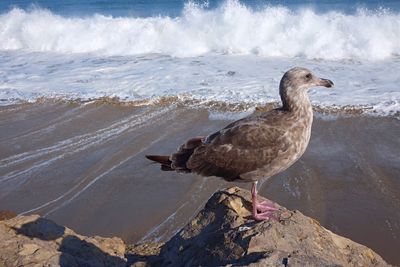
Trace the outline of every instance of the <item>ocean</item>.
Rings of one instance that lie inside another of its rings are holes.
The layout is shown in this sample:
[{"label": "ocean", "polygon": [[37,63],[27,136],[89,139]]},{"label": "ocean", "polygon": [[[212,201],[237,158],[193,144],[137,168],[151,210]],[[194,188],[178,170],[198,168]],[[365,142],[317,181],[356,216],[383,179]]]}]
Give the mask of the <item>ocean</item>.
[{"label": "ocean", "polygon": [[313,90],[310,95],[314,105],[325,108],[350,107],[381,115],[398,116],[400,109],[399,71],[400,67],[400,3],[396,1],[333,1],[239,1],[233,0],[200,2],[188,1],[72,1],[1,1],[0,6],[0,104],[5,105],[22,101],[34,101],[39,98],[58,98],[87,101],[105,97],[116,97],[123,101],[153,101],[161,97],[173,97],[178,99],[200,101],[205,104],[216,101],[244,106],[250,108],[265,103],[278,101],[277,87],[281,76],[286,70],[294,66],[308,67],[318,75],[335,80],[336,90]]},{"label": "ocean", "polygon": [[249,189],[250,185],[243,183],[228,183],[216,178],[162,171],[144,158],[146,154],[171,154],[186,140],[194,136],[207,135],[248,114],[276,106],[280,100],[278,92],[279,81],[287,70],[296,66],[310,68],[317,76],[333,80],[334,88],[313,88],[309,93],[315,112],[310,144],[302,158],[287,170],[258,185],[260,194],[290,209],[298,210],[317,220],[326,228],[372,248],[391,264],[400,265],[400,137],[400,1],[300,1],[224,0],[218,1],[138,0],[134,1],[78,0],[51,1],[1,0],[0,5],[0,210],[12,210],[22,215],[35,213],[87,235],[119,236],[129,243],[145,241],[166,241],[194,216],[217,189],[236,185]]}]

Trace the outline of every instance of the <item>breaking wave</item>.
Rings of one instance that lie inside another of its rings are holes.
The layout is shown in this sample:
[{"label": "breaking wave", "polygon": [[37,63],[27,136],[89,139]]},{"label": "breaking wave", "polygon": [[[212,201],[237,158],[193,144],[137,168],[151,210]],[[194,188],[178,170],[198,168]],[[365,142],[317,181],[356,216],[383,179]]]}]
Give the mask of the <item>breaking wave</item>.
[{"label": "breaking wave", "polygon": [[303,57],[311,59],[319,58],[332,60],[353,59],[380,60],[400,55],[400,14],[384,10],[359,10],[354,14],[345,14],[338,11],[332,11],[321,14],[310,8],[293,10],[280,6],[267,6],[257,9],[253,9],[244,5],[238,1],[228,0],[216,9],[208,9],[192,3],[186,4],[179,17],[148,17],[144,18],[103,16],[99,14],[87,17],[64,17],[42,9],[26,10],[15,8],[0,15],[0,50],[19,50],[66,53],[92,53],[104,55],[132,55],[158,53],[180,57],[198,56],[210,52],[233,54],[255,54],[267,57]]}]

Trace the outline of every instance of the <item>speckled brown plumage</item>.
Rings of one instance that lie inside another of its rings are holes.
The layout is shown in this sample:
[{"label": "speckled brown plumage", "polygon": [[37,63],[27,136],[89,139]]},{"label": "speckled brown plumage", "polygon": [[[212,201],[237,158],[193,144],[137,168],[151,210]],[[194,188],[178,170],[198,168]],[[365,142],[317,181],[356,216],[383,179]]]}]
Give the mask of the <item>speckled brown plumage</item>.
[{"label": "speckled brown plumage", "polygon": [[240,180],[253,182],[252,191],[252,215],[255,220],[267,220],[273,217],[277,209],[274,204],[266,201],[260,203],[257,199],[257,181],[264,178],[268,178],[286,169],[299,159],[305,151],[310,139],[313,116],[312,107],[306,91],[311,87],[318,86],[332,87],[333,83],[329,80],[318,78],[305,68],[293,68],[285,73],[280,82],[279,91],[282,102],[282,107],[277,109],[259,114],[254,114],[230,124],[221,130],[206,137],[196,137],[188,140],[174,153],[170,156],[164,156],[148,155],[147,158],[161,164],[161,169],[165,171],[192,172],[205,176],[216,176],[221,177],[228,181]]},{"label": "speckled brown plumage", "polygon": [[[280,94],[282,102],[281,108],[258,114],[254,114],[234,122],[217,132],[205,137],[192,138],[181,146],[178,150],[169,157],[155,156],[148,156],[149,159],[162,163],[163,170],[174,170],[182,172],[193,172],[205,176],[218,176],[230,181],[238,179],[253,181],[263,178],[268,178],[288,168],[304,153],[309,142],[313,117],[312,107],[307,95],[307,89],[314,86],[321,86],[330,87],[334,84],[329,80],[317,78],[308,70],[304,68],[293,68],[284,74],[280,83]],[[154,158],[155,157],[163,157],[161,161]]]}]

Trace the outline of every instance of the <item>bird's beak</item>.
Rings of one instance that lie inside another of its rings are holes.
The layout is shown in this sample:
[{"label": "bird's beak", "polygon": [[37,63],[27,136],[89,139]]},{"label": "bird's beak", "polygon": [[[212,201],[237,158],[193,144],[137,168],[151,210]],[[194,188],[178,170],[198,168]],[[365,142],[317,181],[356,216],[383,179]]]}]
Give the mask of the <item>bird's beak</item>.
[{"label": "bird's beak", "polygon": [[330,80],[321,78],[317,81],[316,85],[318,86],[322,86],[327,87],[329,88],[334,86],[334,83]]}]

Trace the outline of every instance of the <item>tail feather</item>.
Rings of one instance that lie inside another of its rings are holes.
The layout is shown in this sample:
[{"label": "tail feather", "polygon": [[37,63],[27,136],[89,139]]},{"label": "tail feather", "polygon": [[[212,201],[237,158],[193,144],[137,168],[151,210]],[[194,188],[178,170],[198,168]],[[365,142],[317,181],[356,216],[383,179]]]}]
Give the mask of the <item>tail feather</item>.
[{"label": "tail feather", "polygon": [[176,153],[172,154],[171,157],[167,156],[157,155],[146,155],[145,157],[150,160],[161,164],[161,170],[166,171],[188,172],[191,172],[191,170],[187,168],[186,164],[193,152],[198,147],[202,144],[203,137],[196,137],[191,139],[190,139],[181,146]]},{"label": "tail feather", "polygon": [[176,170],[180,172],[191,172],[191,170],[187,168],[186,164],[189,159],[193,153],[195,149],[201,145],[203,137],[196,137],[191,139],[190,139],[183,144],[178,150],[178,151],[171,156],[172,163],[171,167]]},{"label": "tail feather", "polygon": [[161,170],[166,171],[173,171],[173,169],[171,167],[171,163],[172,163],[169,158],[169,156],[155,155],[146,155],[145,157],[150,160],[161,164]]},{"label": "tail feather", "polygon": [[170,165],[171,163],[170,159],[169,161],[169,156],[155,155],[146,155],[145,157],[150,160],[156,162],[157,162],[163,165]]}]

